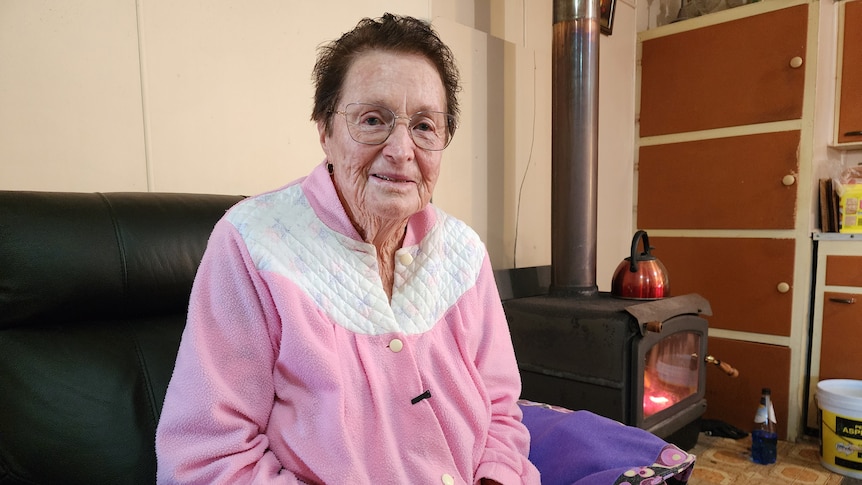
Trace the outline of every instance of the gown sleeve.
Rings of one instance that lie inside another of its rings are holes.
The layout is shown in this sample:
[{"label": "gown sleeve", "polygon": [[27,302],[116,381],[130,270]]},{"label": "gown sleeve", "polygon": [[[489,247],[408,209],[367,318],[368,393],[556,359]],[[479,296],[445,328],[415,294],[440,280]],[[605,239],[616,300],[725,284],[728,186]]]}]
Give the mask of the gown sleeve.
[{"label": "gown sleeve", "polygon": [[273,364],[276,358],[277,326],[272,300],[235,228],[223,219],[214,229],[193,285],[187,321],[172,378],[168,388],[156,435],[157,483],[277,483],[284,484],[301,483],[293,475],[285,470],[271,451],[265,431],[274,400]]},{"label": "gown sleeve", "polygon": [[529,432],[522,422],[522,413],[517,403],[521,389],[520,377],[508,327],[489,261],[486,256],[477,284],[477,289],[480,296],[481,316],[480,328],[483,333],[476,359],[476,364],[488,393],[491,409],[491,421],[485,449],[476,471],[477,479],[490,478],[504,485],[513,484],[540,484],[539,472],[528,459],[530,444]]}]

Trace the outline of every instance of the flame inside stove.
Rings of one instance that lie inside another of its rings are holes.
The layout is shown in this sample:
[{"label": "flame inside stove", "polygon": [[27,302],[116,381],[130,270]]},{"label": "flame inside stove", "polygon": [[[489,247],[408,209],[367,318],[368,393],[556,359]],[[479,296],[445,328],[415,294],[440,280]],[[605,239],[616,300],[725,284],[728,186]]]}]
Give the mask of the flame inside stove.
[{"label": "flame inside stove", "polygon": [[701,359],[698,355],[700,344],[700,336],[694,333],[682,332],[670,336],[660,341],[646,353],[644,367],[644,387],[643,410],[644,418],[651,416],[680,402],[687,397],[697,393],[698,388],[699,370]]}]

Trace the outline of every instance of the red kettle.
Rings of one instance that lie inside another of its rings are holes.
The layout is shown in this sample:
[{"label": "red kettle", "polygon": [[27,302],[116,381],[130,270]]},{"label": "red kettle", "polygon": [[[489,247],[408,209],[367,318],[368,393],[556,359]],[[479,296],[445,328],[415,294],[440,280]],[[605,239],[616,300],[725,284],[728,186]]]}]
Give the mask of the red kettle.
[{"label": "red kettle", "polygon": [[[653,249],[649,244],[649,240],[646,231],[640,230],[634,234],[631,247],[631,255],[619,264],[615,271],[612,281],[612,296],[620,298],[643,300],[654,300],[670,296],[670,283],[666,268],[657,258],[649,252]],[[638,253],[638,246],[641,239],[643,243],[643,252]]]}]

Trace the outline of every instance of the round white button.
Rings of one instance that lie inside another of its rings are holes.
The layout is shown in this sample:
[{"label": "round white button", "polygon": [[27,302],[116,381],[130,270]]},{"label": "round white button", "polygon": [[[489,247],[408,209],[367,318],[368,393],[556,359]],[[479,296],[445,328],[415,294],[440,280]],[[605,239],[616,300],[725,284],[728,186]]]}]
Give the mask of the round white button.
[{"label": "round white button", "polygon": [[389,346],[390,350],[393,352],[397,353],[401,351],[403,347],[403,342],[399,339],[395,338],[390,341]]},{"label": "round white button", "polygon": [[405,252],[405,253],[400,254],[399,259],[402,264],[406,266],[411,264],[414,260],[413,256],[409,253]]},{"label": "round white button", "polygon": [[454,485],[455,482],[453,476],[449,474],[443,474],[441,478],[441,482],[445,485]]}]

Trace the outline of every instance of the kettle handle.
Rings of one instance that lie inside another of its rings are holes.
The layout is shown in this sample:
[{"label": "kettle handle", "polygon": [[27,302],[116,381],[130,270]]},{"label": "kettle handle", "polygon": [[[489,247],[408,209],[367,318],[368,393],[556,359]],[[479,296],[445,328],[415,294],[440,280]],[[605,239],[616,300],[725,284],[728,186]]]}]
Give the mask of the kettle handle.
[{"label": "kettle handle", "polygon": [[631,246],[630,265],[630,272],[638,272],[638,255],[637,250],[639,241],[643,239],[644,252],[645,256],[650,254],[650,249],[648,236],[646,231],[638,230],[634,235]]}]

